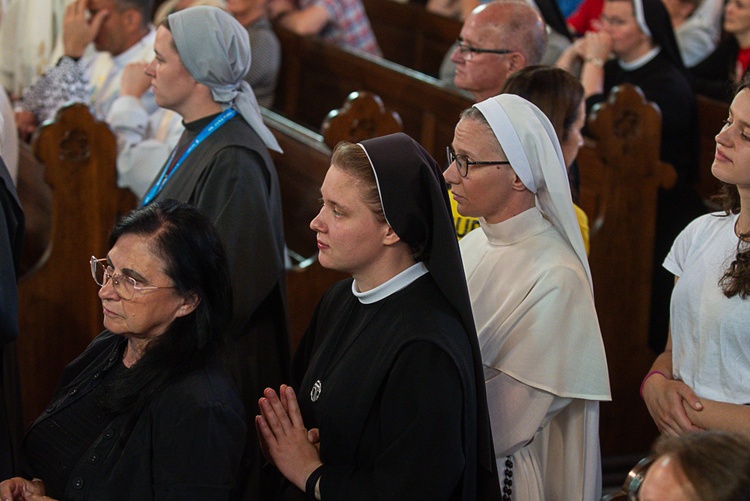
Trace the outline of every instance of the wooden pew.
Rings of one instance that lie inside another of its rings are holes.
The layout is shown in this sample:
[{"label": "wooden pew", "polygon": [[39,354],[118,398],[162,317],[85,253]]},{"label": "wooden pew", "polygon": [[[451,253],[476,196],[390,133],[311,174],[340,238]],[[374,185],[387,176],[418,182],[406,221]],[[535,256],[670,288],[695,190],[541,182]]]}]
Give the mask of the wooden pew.
[{"label": "wooden pew", "polygon": [[[27,423],[41,413],[49,401],[64,366],[84,350],[92,338],[102,330],[100,301],[97,296],[98,289],[91,276],[89,261],[91,256],[102,257],[108,252],[107,237],[118,217],[135,206],[135,198],[127,191],[116,187],[115,169],[116,147],[114,136],[106,124],[94,120],[84,104],[67,105],[58,112],[54,121],[43,125],[32,140],[32,153],[44,167],[44,183],[40,178],[41,171],[28,171],[24,163],[20,164],[19,177],[32,176],[21,200],[31,219],[40,218],[40,228],[49,228],[49,240],[44,242],[44,232],[38,234],[37,251],[41,248],[41,260],[29,270],[19,283],[19,327],[18,354],[24,405],[24,416]],[[44,213],[34,213],[35,209],[47,210],[44,200],[50,201],[49,221],[44,223]]]},{"label": "wooden pew", "polygon": [[670,188],[676,180],[676,174],[671,165],[659,161],[660,127],[661,117],[657,107],[646,102],[639,89],[627,84],[614,88],[608,100],[594,108],[588,119],[588,129],[593,139],[586,142],[578,155],[581,183],[580,205],[589,215],[591,226],[591,251],[589,260],[594,283],[594,292],[598,316],[607,353],[613,401],[601,405],[601,442],[603,456],[646,452],[658,432],[638,394],[639,383],[655,358],[647,347],[653,246],[655,230],[657,193],[659,187]]},{"label": "wooden pew", "polygon": [[275,110],[295,121],[316,130],[330,109],[338,107],[351,92],[365,90],[378,95],[388,108],[399,114],[403,123],[403,131],[418,141],[436,158],[443,158],[445,146],[452,142],[453,130],[461,112],[472,104],[471,100],[438,80],[415,71],[385,60],[324,43],[316,39],[300,37],[282,28],[277,28],[282,47],[282,65]]},{"label": "wooden pew", "polygon": [[462,25],[461,21],[429,12],[423,5],[412,3],[401,3],[390,0],[363,0],[364,6],[376,37],[385,59],[431,76],[438,78],[441,63],[445,55],[459,36]]}]

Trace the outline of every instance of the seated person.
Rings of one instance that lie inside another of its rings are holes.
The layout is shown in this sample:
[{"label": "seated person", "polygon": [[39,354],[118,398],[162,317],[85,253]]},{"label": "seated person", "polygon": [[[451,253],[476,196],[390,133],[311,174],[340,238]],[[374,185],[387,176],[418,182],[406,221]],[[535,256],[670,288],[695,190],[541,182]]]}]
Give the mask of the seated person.
[{"label": "seated person", "polygon": [[352,49],[360,50],[375,56],[382,55],[363,5],[360,0],[301,0],[296,4],[291,0],[269,0],[268,7],[269,17],[276,23],[293,32],[303,36],[317,35],[324,41],[340,46]]},{"label": "seated person", "polygon": [[723,6],[723,0],[662,0],[670,16],[679,50],[686,67],[692,68],[702,61],[715,50],[721,34]]},{"label": "seated person", "polygon": [[[59,107],[69,101],[89,103],[96,118],[104,119],[120,91],[121,74],[126,64],[135,61],[148,61],[152,58],[155,32],[149,23],[152,0],[77,0],[66,8],[63,31],[64,54],[54,66],[48,69],[23,92],[23,97],[16,107],[16,118],[19,135],[27,139],[39,123],[52,118]],[[142,101],[144,107],[150,112],[157,110],[152,93],[147,92]],[[92,41],[97,52],[86,51]]]},{"label": "seated person", "polygon": [[528,65],[541,64],[548,48],[548,36],[545,23],[540,13],[525,1],[509,0],[511,1],[495,1],[480,5],[473,10],[463,23],[457,43],[446,55],[441,66],[440,75],[441,80],[469,93],[476,102],[483,100],[498,94],[510,74]]},{"label": "seated person", "polygon": [[[602,29],[598,32],[588,32],[567,50],[558,62],[558,66],[571,72],[577,62],[582,63],[580,78],[584,88],[588,111],[597,103],[604,101],[615,86],[626,83],[640,87],[647,101],[655,102],[661,113],[660,159],[671,164],[677,172],[677,181],[671,189],[660,189],[658,194],[656,228],[653,254],[655,262],[661,262],[678,233],[693,219],[705,211],[702,201],[692,186],[698,172],[698,135],[697,106],[689,75],[680,56],[668,12],[660,0],[605,0],[602,18]],[[663,352],[668,324],[669,302],[673,281],[669,273],[654,266],[651,280],[652,286],[649,346],[657,353]]]},{"label": "seated person", "polygon": [[145,500],[236,499],[233,494],[240,468],[246,433],[245,413],[236,386],[220,361],[231,311],[230,271],[218,234],[207,218],[194,207],[169,200],[138,209],[125,216],[110,234],[110,250],[105,258],[91,258],[91,274],[99,287],[105,329],[80,356],[66,367],[50,406],[28,429],[21,452],[21,475],[0,483],[0,499],[18,501],[29,499],[27,494],[44,495],[57,499],[79,498],[117,500]]},{"label": "seated person", "polygon": [[750,3],[736,0],[729,0],[724,7],[724,13],[723,28],[726,35],[713,52],[702,61],[691,69],[697,93],[727,102],[731,101],[736,87],[747,73],[750,62]]}]

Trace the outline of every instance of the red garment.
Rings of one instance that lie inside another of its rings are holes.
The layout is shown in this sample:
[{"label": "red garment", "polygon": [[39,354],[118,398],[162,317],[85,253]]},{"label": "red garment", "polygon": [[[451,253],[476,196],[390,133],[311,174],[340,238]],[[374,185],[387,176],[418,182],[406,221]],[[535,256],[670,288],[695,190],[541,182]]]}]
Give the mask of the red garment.
[{"label": "red garment", "polygon": [[593,22],[599,19],[603,10],[604,0],[583,0],[579,7],[566,19],[567,23],[579,34],[581,35],[588,31],[598,31]]},{"label": "red garment", "polygon": [[743,76],[746,72],[750,63],[750,47],[747,48],[741,48],[738,52],[737,59],[737,63],[741,64],[741,70],[738,74]]}]

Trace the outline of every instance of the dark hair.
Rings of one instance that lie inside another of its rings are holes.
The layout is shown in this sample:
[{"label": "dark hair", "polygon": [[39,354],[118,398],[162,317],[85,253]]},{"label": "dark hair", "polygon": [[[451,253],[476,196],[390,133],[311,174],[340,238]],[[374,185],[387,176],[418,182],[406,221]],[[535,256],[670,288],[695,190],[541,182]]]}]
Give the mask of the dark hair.
[{"label": "dark hair", "polygon": [[[719,285],[726,297],[732,297],[738,295],[745,300],[750,294],[750,245],[750,233],[744,233],[739,236],[735,258],[719,280]],[[741,208],[739,192],[736,185],[722,182],[720,190],[713,198],[721,207],[724,211],[726,216],[739,213]],[[750,88],[750,76],[745,76],[735,92],[735,96],[742,90]]]},{"label": "dark hair", "polygon": [[143,26],[148,26],[149,22],[150,22],[153,9],[153,0],[113,0],[118,10],[121,11],[128,9],[133,9],[139,12],[141,16],[141,21]]},{"label": "dark hair", "polygon": [[210,220],[193,206],[173,200],[163,200],[130,212],[119,221],[110,235],[109,243],[112,248],[122,235],[136,235],[150,238],[153,252],[163,260],[165,267],[164,272],[173,282],[176,294],[184,296],[195,294],[200,301],[190,314],[175,319],[164,333],[149,343],[142,357],[113,384],[106,404],[113,410],[118,411],[141,406],[148,402],[155,392],[171,380],[204,365],[219,353],[226,343],[226,331],[232,312],[232,291],[226,255],[217,233]]},{"label": "dark hair", "polygon": [[505,83],[501,93],[514,94],[520,96],[534,104],[548,117],[553,126],[561,144],[567,139],[571,128],[579,117],[580,111],[580,106],[584,96],[584,89],[578,79],[568,72],[559,68],[541,65],[533,65],[521,69],[512,74]]},{"label": "dark hair", "polygon": [[693,487],[697,500],[728,501],[750,501],[750,439],[737,433],[718,431],[700,431],[676,437],[663,436],[655,443],[654,452],[660,456],[666,455],[676,461]]}]

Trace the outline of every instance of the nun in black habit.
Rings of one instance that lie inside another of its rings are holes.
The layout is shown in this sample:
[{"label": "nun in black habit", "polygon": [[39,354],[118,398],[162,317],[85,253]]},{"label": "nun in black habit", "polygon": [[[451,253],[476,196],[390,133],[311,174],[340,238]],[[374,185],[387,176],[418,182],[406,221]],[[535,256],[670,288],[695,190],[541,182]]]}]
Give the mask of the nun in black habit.
[{"label": "nun in black habit", "polygon": [[450,214],[448,197],[439,166],[419,144],[401,133],[352,144],[338,144],[321,190],[323,206],[310,226],[317,234],[320,264],[353,275],[331,288],[321,300],[295,358],[295,373],[300,383],[298,392],[283,384],[278,394],[269,387],[260,400],[261,415],[255,421],[267,457],[288,480],[281,497],[287,499],[395,499],[460,500],[500,498],[485,397],[482,366],[464,274]]}]

